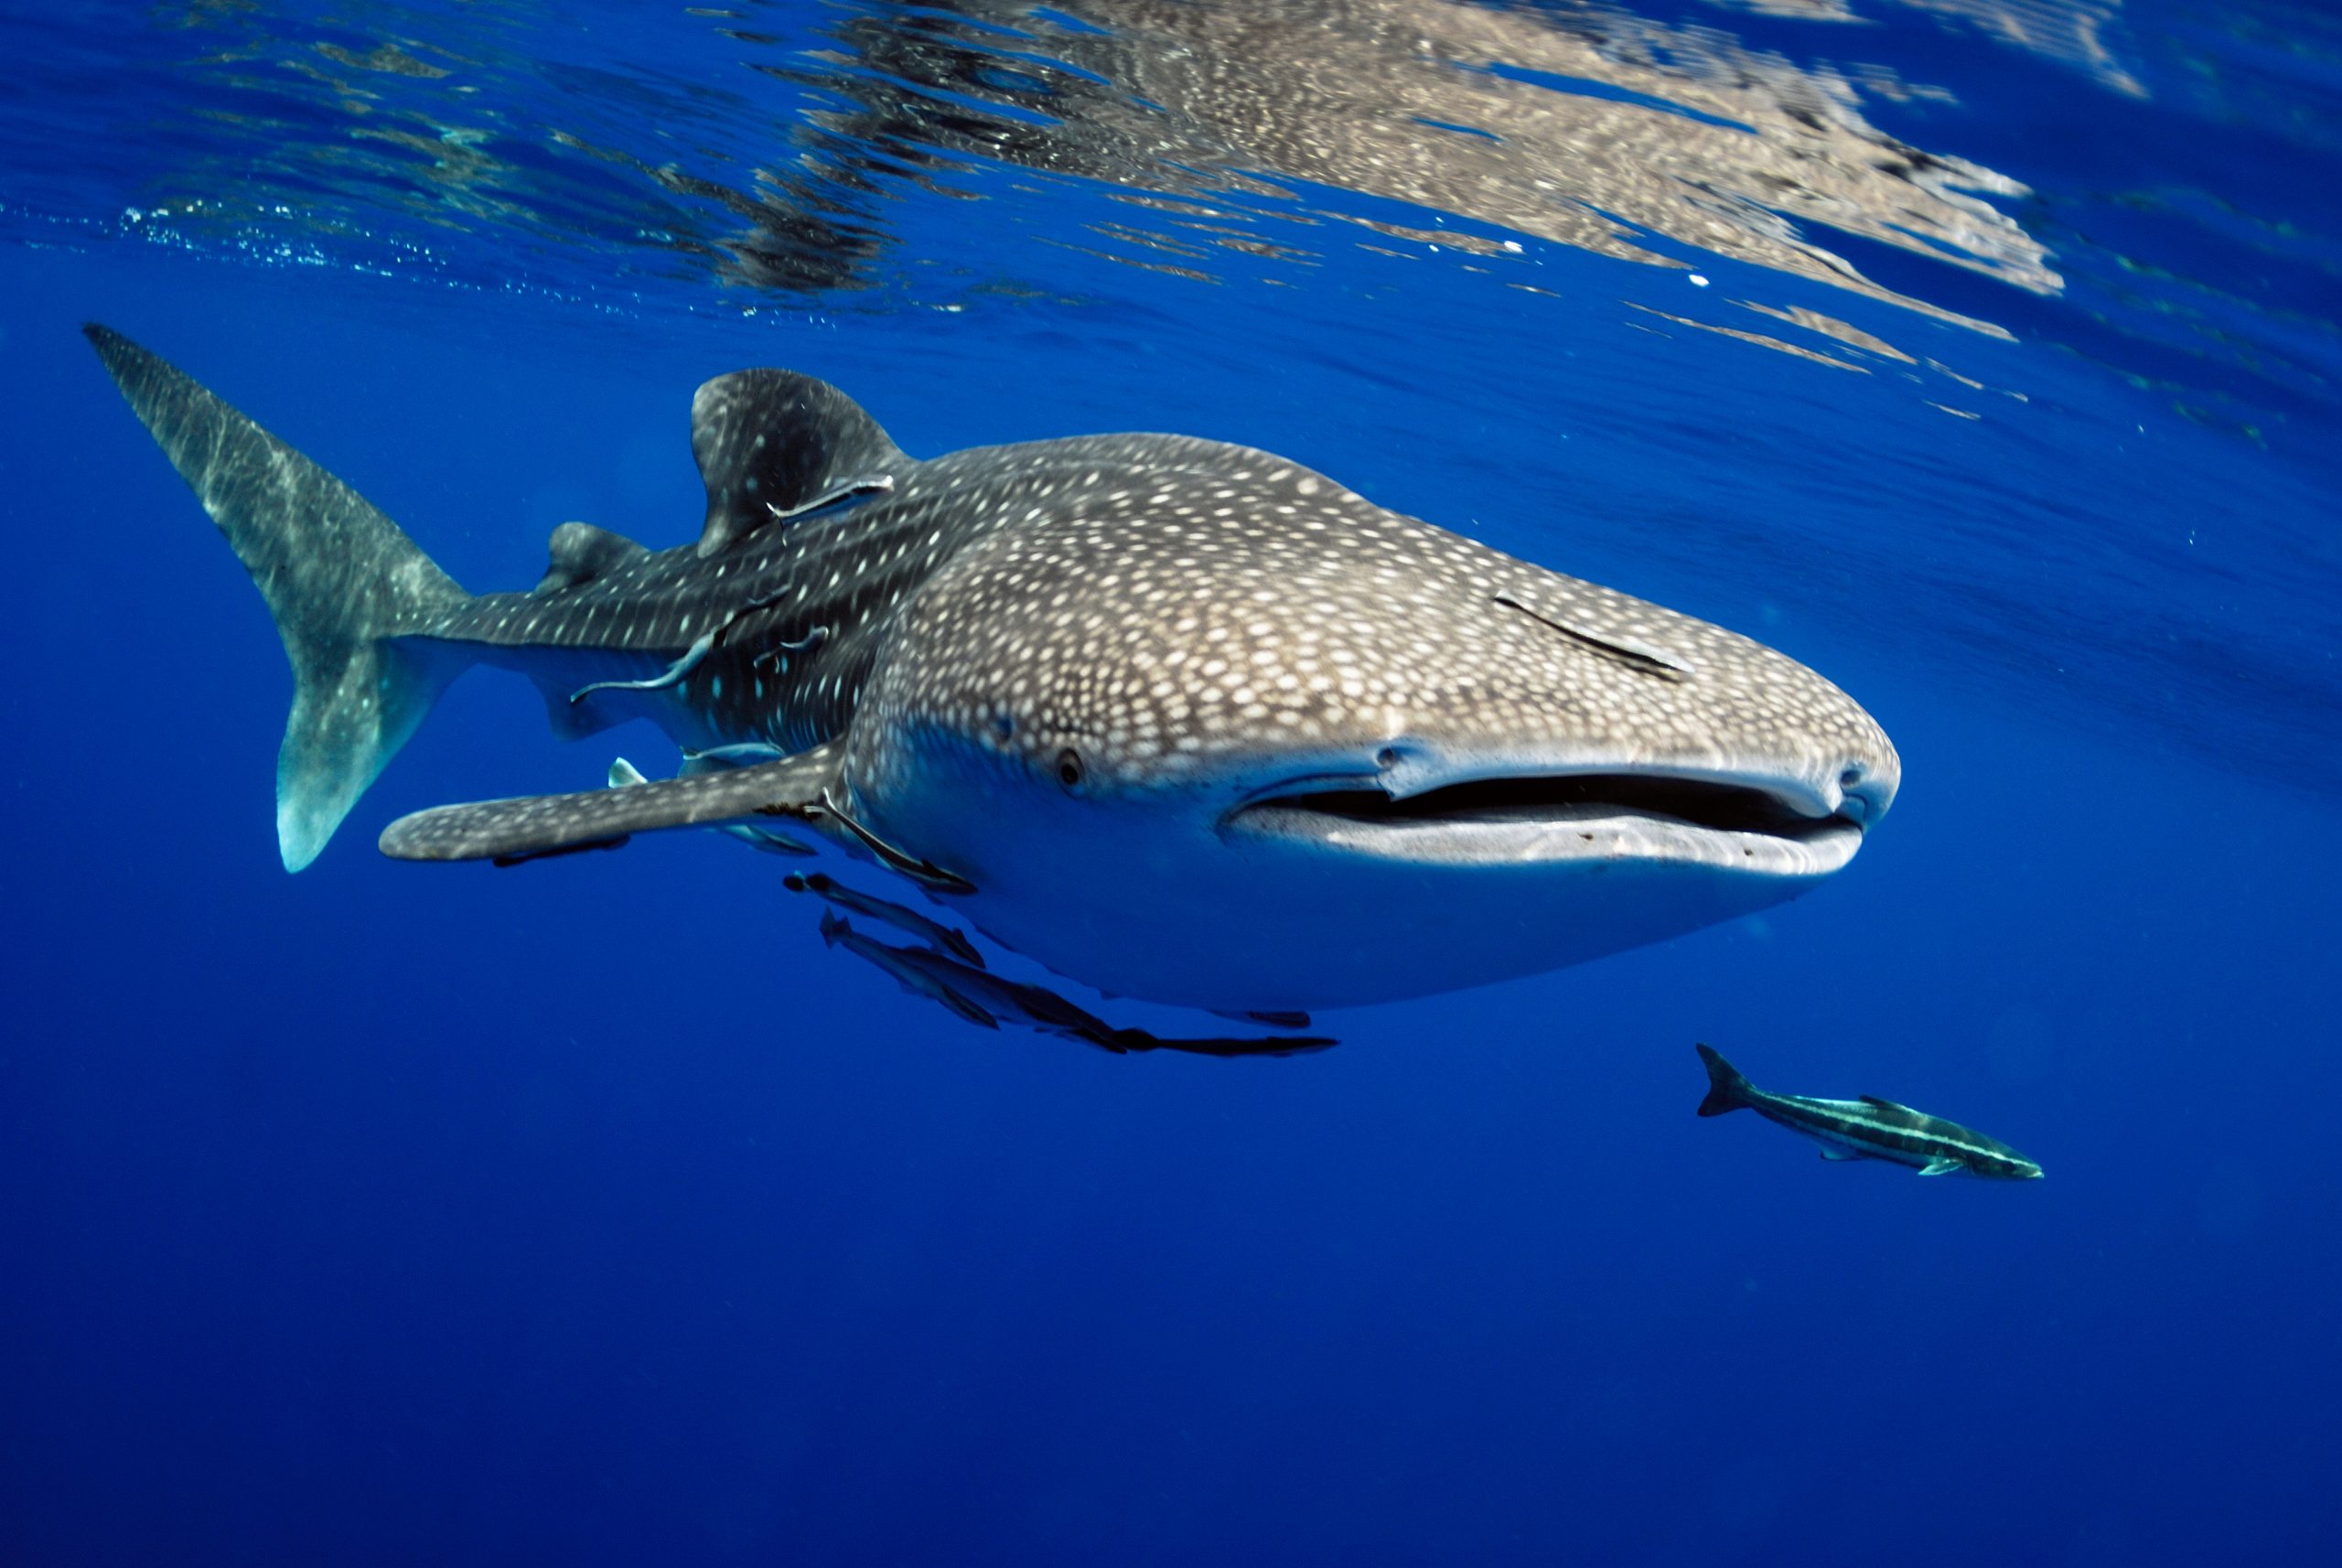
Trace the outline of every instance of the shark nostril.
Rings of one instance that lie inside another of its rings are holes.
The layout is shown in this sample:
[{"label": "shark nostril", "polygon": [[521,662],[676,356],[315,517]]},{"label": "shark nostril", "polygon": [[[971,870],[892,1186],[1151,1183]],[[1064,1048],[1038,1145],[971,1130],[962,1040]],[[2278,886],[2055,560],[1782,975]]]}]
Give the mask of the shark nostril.
[{"label": "shark nostril", "polygon": [[1853,764],[1843,768],[1838,776],[1840,794],[1837,814],[1867,829],[1882,816],[1894,792],[1891,779],[1880,780],[1863,764]]}]

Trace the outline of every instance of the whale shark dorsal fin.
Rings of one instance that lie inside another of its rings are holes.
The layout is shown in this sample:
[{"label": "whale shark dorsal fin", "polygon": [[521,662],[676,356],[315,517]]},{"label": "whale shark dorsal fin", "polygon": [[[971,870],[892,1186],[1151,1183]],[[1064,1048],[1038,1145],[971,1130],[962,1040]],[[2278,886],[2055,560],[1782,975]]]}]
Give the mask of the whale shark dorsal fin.
[{"label": "whale shark dorsal fin", "polygon": [[1915,1115],[1922,1114],[1902,1104],[1873,1095],[1865,1094],[1859,1097],[1861,1103],[1878,1109]]},{"label": "whale shark dorsal fin", "polygon": [[910,460],[861,406],[827,382],[786,371],[757,368],[714,378],[697,389],[692,410],[692,446],[707,493],[707,513],[696,553],[704,559],[760,527],[860,493],[887,489]]},{"label": "whale shark dorsal fin", "polygon": [[843,745],[834,740],[760,766],[580,792],[439,807],[399,819],[383,831],[380,847],[394,858],[430,861],[491,860],[509,863],[598,847],[615,847],[635,833],[677,828],[768,823],[779,817],[811,818],[823,813],[825,794],[837,787]]}]

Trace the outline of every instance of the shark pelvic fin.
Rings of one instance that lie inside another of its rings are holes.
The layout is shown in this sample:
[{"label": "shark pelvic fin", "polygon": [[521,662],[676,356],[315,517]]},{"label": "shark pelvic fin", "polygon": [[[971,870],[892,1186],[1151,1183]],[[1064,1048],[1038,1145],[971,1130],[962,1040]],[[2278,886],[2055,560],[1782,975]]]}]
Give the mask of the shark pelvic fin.
[{"label": "shark pelvic fin", "polygon": [[692,409],[692,445],[707,494],[707,511],[696,553],[704,559],[755,531],[865,493],[888,491],[910,460],[861,406],[827,382],[786,371],[758,368],[717,377],[700,386]]},{"label": "shark pelvic fin", "polygon": [[316,858],[350,808],[411,735],[461,665],[450,648],[419,638],[469,598],[389,519],[351,489],[164,360],[108,328],[91,323],[82,329],[118,387],[242,560],[269,605],[295,674],[295,694],[280,751],[276,783],[279,848],[285,869],[297,872]]},{"label": "shark pelvic fin", "polygon": [[412,814],[392,823],[381,835],[381,849],[395,858],[427,861],[532,858],[577,847],[606,843],[640,832],[687,827],[753,826],[779,816],[814,821],[827,816],[822,796],[837,782],[843,746],[833,740],[783,760],[753,767],[574,793],[446,806]]}]

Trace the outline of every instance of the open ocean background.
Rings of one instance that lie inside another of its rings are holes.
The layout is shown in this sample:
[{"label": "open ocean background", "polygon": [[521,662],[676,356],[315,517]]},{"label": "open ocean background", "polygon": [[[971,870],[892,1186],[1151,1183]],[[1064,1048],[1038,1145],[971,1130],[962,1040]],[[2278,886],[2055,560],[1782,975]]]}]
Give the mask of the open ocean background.
[{"label": "open ocean background", "polygon": [[[56,7],[0,2],[0,453],[6,1026],[0,1033],[0,1563],[16,1564],[2191,1563],[2335,1562],[2342,1551],[2337,888],[2342,876],[2342,23],[2327,5],[2194,0],[1663,0],[1618,5],[1206,0],[678,5],[178,3]],[[526,586],[567,518],[673,544],[699,527],[684,413],[704,377],[772,363],[835,381],[915,452],[1099,430],[1175,429],[1280,451],[1400,510],[1764,639],[1843,684],[1898,742],[1905,791],[1843,876],[1766,917],[1505,987],[1327,1016],[1341,1047],[1290,1061],[1129,1058],[959,1023],[821,941],[771,861],[701,834],[505,873],[392,865],[370,842],[392,816],[439,801],[594,785],[613,752],[672,764],[647,729],[558,746],[526,683],[485,673],[459,684],[308,873],[279,869],[270,784],[290,681],[261,602],[75,331],[94,318],[149,344],[363,491],[471,587]],[[1699,1122],[1701,1038],[1776,1090],[1898,1099],[2008,1139],[2048,1174],[2008,1187],[1837,1165],[1754,1117]]]}]

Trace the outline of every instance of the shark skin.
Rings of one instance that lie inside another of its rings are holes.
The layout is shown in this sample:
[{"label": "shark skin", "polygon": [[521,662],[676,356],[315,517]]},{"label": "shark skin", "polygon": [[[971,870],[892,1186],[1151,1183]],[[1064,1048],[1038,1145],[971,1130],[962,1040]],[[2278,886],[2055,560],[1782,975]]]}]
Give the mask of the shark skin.
[{"label": "shark skin", "polygon": [[531,678],[565,736],[648,718],[691,758],[682,778],[435,809],[393,822],[380,843],[394,857],[512,863],[685,827],[722,827],[781,852],[814,838],[886,869],[1004,946],[1105,993],[1271,1017],[1425,994],[1537,972],[1690,931],[1794,897],[1844,868],[1895,799],[1900,761],[1879,725],[1840,688],[1779,652],[1709,623],[1549,570],[1369,502],[1325,476],[1267,452],[1173,435],[1095,435],[911,457],[837,388],[781,370],[747,370],[707,381],[693,400],[691,438],[708,496],[698,540],[659,552],[579,521],[554,530],[545,576],[529,591],[469,595],[364,499],[180,371],[105,327],[88,328],[100,360],[263,588],[294,665],[297,687],[278,768],[279,845],[288,870],[307,865],[452,678],[481,663]]},{"label": "shark skin", "polygon": [[1875,1160],[1908,1166],[1923,1176],[1959,1175],[1994,1180],[2030,1180],[2043,1176],[2040,1165],[2003,1143],[1959,1124],[1872,1095],[1851,1101],[1822,1100],[1773,1093],[1756,1088],[1716,1051],[1703,1043],[1695,1047],[1710,1076],[1710,1089],[1696,1111],[1703,1119],[1746,1108],[1819,1144],[1822,1160]]}]

